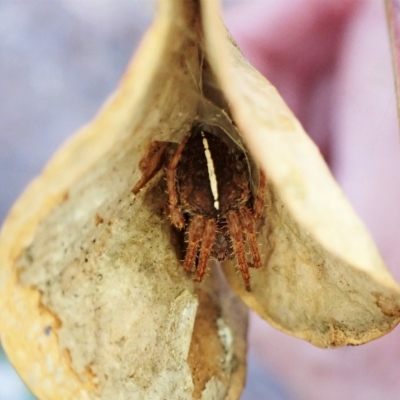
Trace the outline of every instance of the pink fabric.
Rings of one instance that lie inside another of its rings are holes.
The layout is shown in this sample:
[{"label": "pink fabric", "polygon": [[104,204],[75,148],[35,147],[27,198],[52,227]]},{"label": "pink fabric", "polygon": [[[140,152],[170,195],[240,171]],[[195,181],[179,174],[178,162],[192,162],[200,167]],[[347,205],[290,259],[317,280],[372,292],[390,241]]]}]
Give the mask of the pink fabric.
[{"label": "pink fabric", "polygon": [[[370,231],[395,278],[400,282],[400,151],[394,87],[387,29],[383,1],[331,0],[269,0],[264,2],[246,1],[226,10],[225,20],[233,36],[250,62],[266,76],[279,90],[311,136],[320,147],[342,188]],[[251,346],[265,367],[272,372],[295,399],[315,400],[400,399],[400,332],[399,327],[383,338],[362,346],[330,350],[317,349],[305,342],[276,331],[258,317],[253,315],[250,336]]]}]

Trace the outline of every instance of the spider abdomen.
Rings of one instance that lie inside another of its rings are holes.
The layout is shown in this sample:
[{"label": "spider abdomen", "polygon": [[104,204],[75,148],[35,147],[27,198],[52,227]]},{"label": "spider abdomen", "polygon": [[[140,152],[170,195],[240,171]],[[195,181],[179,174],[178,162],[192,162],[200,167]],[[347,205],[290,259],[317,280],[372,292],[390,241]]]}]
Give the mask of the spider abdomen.
[{"label": "spider abdomen", "polygon": [[180,199],[182,211],[189,214],[201,214],[208,217],[221,218],[230,210],[239,208],[243,204],[247,202],[251,194],[248,181],[246,159],[241,149],[231,149],[218,137],[202,129],[197,128],[193,130],[191,135],[186,144],[177,167],[177,189]]}]

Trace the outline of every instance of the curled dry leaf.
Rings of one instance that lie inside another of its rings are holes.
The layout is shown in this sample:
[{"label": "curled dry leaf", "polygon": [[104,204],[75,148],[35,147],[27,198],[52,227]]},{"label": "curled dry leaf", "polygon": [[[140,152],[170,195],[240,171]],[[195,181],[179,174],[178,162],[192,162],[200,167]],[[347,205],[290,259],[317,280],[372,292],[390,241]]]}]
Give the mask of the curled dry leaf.
[{"label": "curled dry leaf", "polygon": [[264,222],[260,227],[259,240],[263,247],[264,268],[257,273],[252,293],[246,293],[233,271],[232,262],[225,263],[224,269],[232,286],[249,306],[274,326],[286,332],[305,339],[320,347],[330,347],[361,344],[384,335],[396,326],[400,317],[400,292],[399,287],[388,271],[367,231],[350,206],[332,177],[317,148],[308,137],[276,91],[262,76],[249,65],[228,35],[225,28],[216,15],[213,2],[203,1],[203,20],[208,59],[230,104],[232,114],[250,149],[265,170],[270,182],[266,197],[266,214]]},{"label": "curled dry leaf", "polygon": [[194,284],[181,267],[179,240],[165,216],[165,182],[159,172],[138,195],[132,195],[131,189],[140,179],[139,163],[152,141],[180,142],[195,120],[209,105],[200,94],[200,89],[218,111],[215,118],[230,114],[268,178],[265,214],[259,225],[259,240],[263,258],[263,267],[253,272],[252,292],[247,293],[235,270],[234,262],[225,262],[224,268],[229,281],[245,302],[276,327],[320,346],[359,344],[378,337],[391,330],[400,318],[400,290],[387,271],[370,238],[339,190],[318,152],[272,86],[249,66],[228,36],[218,17],[216,2],[180,0],[159,2],[158,15],[116,92],[94,120],[64,146],[14,205],[1,231],[0,251],[1,339],[10,360],[33,392],[41,399],[68,399],[103,398],[238,399],[244,383],[247,313],[243,305],[225,285],[217,269],[202,284]]},{"label": "curled dry leaf", "polygon": [[148,399],[238,399],[244,384],[247,320],[247,309],[225,285],[216,271],[202,284],[196,286],[181,267],[181,255],[176,236],[164,214],[165,199],[165,182],[159,173],[137,197],[130,191],[141,175],[137,165],[152,140],[178,141],[188,130],[197,114],[197,86],[201,73],[199,60],[202,46],[202,31],[198,6],[194,1],[160,1],[157,17],[116,92],[94,120],[69,141],[53,158],[42,173],[27,189],[13,207],[2,229],[0,254],[1,276],[0,326],[2,343],[13,365],[34,394],[41,399],[87,399],[91,398]]}]

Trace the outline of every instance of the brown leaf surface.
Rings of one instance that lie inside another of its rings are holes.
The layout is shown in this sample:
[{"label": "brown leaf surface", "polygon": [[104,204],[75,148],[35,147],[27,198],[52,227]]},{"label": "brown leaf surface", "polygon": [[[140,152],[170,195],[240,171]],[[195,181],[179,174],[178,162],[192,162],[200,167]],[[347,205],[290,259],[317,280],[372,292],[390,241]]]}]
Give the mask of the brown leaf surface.
[{"label": "brown leaf surface", "polygon": [[257,157],[268,177],[270,185],[266,198],[265,220],[260,227],[259,240],[263,252],[264,268],[253,272],[253,290],[251,294],[245,292],[239,278],[235,275],[233,262],[225,263],[225,270],[232,285],[250,307],[276,327],[286,332],[305,339],[320,347],[333,347],[351,344],[361,344],[387,333],[400,321],[400,289],[386,268],[371,238],[332,177],[321,155],[272,85],[250,66],[231,39],[215,13],[215,3],[203,1],[203,17],[209,61],[229,102],[234,119],[253,153]]},{"label": "brown leaf surface", "polygon": [[271,85],[244,60],[220,22],[215,2],[182,0],[160,1],[158,16],[116,92],[96,118],[65,145],[15,204],[2,228],[0,240],[0,329],[2,342],[11,361],[30,388],[41,399],[127,398],[238,399],[244,382],[247,315],[242,303],[224,286],[216,269],[205,282],[196,286],[181,268],[179,243],[164,213],[166,199],[162,174],[158,174],[137,197],[130,192],[140,177],[139,162],[152,140],[180,142],[200,111],[199,83],[203,80],[204,94],[219,107],[229,106],[235,122],[268,176],[265,217],[259,224],[259,240],[265,266],[252,273],[253,292],[246,293],[231,261],[224,265],[228,280],[249,306],[278,328],[323,347],[363,343],[387,333],[398,323],[400,314],[400,290],[384,265],[372,241],[331,176],[318,151]]},{"label": "brown leaf surface", "polygon": [[137,197],[130,192],[140,176],[139,161],[151,140],[179,141],[189,128],[197,114],[197,89],[200,73],[201,30],[197,2],[177,0],[160,2],[157,19],[143,41],[138,53],[126,72],[117,91],[94,120],[69,141],[53,158],[42,173],[27,189],[13,207],[2,229],[0,239],[0,329],[2,343],[13,365],[35,395],[42,399],[86,399],[90,398],[167,399],[237,399],[244,385],[247,319],[247,310],[238,299],[219,284],[220,277],[216,273],[198,288],[181,268],[179,245],[163,212],[166,200],[164,183],[159,173]]}]

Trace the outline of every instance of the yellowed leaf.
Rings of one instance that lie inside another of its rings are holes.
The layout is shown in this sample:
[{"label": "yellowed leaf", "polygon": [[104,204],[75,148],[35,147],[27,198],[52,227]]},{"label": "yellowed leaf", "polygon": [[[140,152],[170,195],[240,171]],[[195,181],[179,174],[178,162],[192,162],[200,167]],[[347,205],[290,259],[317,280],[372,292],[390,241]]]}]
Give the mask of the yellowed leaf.
[{"label": "yellowed leaf", "polygon": [[247,295],[234,271],[234,262],[225,263],[225,270],[232,285],[250,307],[276,327],[286,332],[305,339],[320,347],[333,347],[351,344],[361,344],[387,333],[400,321],[400,294],[399,287],[385,266],[371,238],[332,177],[320,153],[271,84],[249,65],[233,42],[216,14],[215,3],[203,1],[203,17],[209,61],[229,102],[234,119],[252,152],[261,164],[271,182],[266,198],[265,221],[261,224],[259,239],[264,256],[264,269],[253,273],[253,292]]},{"label": "yellowed leaf", "polygon": [[221,23],[215,1],[164,0],[159,2],[157,17],[113,96],[93,120],[64,145],[14,205],[0,233],[0,328],[2,343],[12,363],[33,392],[41,399],[141,398],[152,399],[238,399],[244,384],[247,318],[247,310],[225,283],[217,267],[213,265],[211,275],[202,284],[195,284],[181,266],[182,252],[180,239],[165,215],[165,182],[160,171],[136,197],[130,192],[141,176],[139,162],[152,141],[180,142],[197,118],[216,123],[239,142],[231,117],[256,160],[268,176],[265,213],[259,224],[259,239],[264,267],[252,271],[252,293],[245,292],[242,281],[236,274],[235,261],[224,262],[224,269],[231,285],[247,304],[276,327],[320,346],[336,346],[365,343],[389,331],[399,322],[400,290],[384,265],[367,232],[346,201],[317,150],[272,86],[244,60]]},{"label": "yellowed leaf", "polygon": [[[159,174],[144,193],[134,197],[130,191],[140,175],[137,164],[151,140],[179,140],[197,115],[196,83],[200,70],[201,29],[197,4],[185,1],[164,1],[159,4],[158,15],[116,92],[92,122],[75,135],[52,159],[43,172],[27,189],[13,207],[1,231],[0,244],[0,327],[2,344],[15,368],[36,396],[41,399],[129,398],[134,399],[181,399],[238,398],[243,387],[245,374],[247,310],[235,296],[220,284],[218,273],[197,289],[181,267],[179,250],[169,223],[163,213],[165,197]],[[208,354],[208,360],[203,360],[204,352]]]}]

